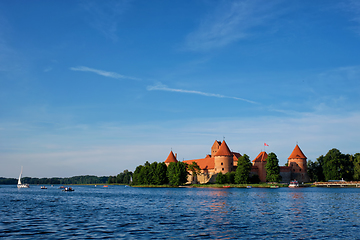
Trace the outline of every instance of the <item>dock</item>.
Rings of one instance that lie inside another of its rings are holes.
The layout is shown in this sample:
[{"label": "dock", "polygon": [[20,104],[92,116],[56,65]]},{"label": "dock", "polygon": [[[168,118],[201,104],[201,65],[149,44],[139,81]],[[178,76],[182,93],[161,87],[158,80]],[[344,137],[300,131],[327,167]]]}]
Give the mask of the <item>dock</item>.
[{"label": "dock", "polygon": [[360,181],[343,181],[339,180],[341,181],[337,181],[321,182],[314,182],[314,185],[318,187],[360,187]]}]

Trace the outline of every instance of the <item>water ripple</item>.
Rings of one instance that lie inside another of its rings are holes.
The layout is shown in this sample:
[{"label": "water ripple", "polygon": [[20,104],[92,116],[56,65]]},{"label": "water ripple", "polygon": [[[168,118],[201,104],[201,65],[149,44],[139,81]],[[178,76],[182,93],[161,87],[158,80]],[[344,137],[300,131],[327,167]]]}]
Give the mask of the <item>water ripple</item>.
[{"label": "water ripple", "polygon": [[360,189],[351,188],[331,189],[326,188],[278,189],[202,189],[170,188],[166,189],[128,188],[120,186],[110,186],[106,189],[96,188],[92,186],[75,186],[75,192],[63,192],[55,187],[42,190],[35,185],[28,189],[18,189],[13,186],[1,186],[0,191],[0,199],[2,203],[0,207],[0,239],[102,239],[106,238],[125,239],[239,239],[357,239],[360,223],[360,214],[357,203],[360,199]]}]

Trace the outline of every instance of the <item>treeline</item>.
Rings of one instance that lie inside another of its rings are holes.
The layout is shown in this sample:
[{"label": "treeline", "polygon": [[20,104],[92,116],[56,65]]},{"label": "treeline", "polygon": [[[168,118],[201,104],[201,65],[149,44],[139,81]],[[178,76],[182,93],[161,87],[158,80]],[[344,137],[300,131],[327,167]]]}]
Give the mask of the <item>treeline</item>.
[{"label": "treeline", "polygon": [[122,184],[130,184],[132,180],[132,177],[133,173],[131,171],[125,170],[121,173],[120,173],[116,176],[109,176],[108,180],[108,184],[115,184],[113,183]]},{"label": "treeline", "polygon": [[360,181],[360,152],[353,155],[341,153],[338,149],[335,148],[330,150],[325,156],[321,155],[315,162],[309,160],[307,164],[308,172],[311,181],[318,181],[339,180],[343,179],[347,181]]},{"label": "treeline", "polygon": [[[66,178],[37,178],[25,177],[21,179],[22,183],[31,184],[61,184],[65,185],[70,184],[102,184],[107,183],[108,179],[108,176],[96,177],[98,176],[89,175],[86,175],[82,176],[77,176]],[[10,178],[0,178],[0,184],[17,184],[18,179]]]},{"label": "treeline", "polygon": [[186,169],[186,164],[182,162],[176,162],[170,163],[168,168],[164,162],[157,163],[156,161],[150,164],[147,160],[144,165],[139,165],[135,170],[133,174],[133,180],[132,185],[161,185],[168,184],[172,186],[177,186],[185,184],[187,181],[187,177],[188,173]]}]

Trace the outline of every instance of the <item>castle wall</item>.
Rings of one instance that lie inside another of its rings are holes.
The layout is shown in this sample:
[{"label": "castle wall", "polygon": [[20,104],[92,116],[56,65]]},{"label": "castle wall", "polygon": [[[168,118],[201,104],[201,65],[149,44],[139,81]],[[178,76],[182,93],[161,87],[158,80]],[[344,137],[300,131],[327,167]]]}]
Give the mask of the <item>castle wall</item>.
[{"label": "castle wall", "polygon": [[291,180],[297,180],[299,183],[308,182],[310,181],[310,179],[307,173],[294,173],[294,171],[291,175]]},{"label": "castle wall", "polygon": [[282,178],[281,182],[284,183],[288,183],[292,180],[292,176],[291,167],[280,167],[280,174]]}]

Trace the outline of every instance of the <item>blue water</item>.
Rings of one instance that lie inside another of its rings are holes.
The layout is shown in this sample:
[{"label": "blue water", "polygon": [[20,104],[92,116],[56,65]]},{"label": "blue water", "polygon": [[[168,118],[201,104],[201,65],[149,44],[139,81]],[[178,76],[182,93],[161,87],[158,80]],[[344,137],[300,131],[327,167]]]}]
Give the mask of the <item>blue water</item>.
[{"label": "blue water", "polygon": [[8,186],[0,185],[0,238],[5,239],[165,239],[178,239],[270,239],[360,239],[360,188],[305,188],[291,189],[287,188],[271,189],[254,188],[250,189],[160,188],[133,188],[121,186],[111,186],[107,188],[90,186],[74,186],[75,192],[63,192],[56,186],[43,190],[38,186],[32,186],[28,189],[18,189],[14,186]]}]

